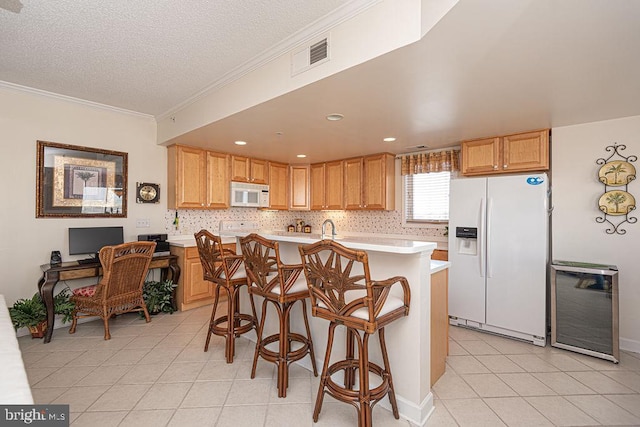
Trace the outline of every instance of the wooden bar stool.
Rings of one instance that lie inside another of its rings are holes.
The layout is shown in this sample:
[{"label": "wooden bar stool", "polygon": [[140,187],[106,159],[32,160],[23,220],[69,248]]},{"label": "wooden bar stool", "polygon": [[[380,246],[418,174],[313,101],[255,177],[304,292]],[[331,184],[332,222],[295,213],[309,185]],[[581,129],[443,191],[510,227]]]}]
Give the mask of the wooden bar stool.
[{"label": "wooden bar stool", "polygon": [[[254,329],[257,324],[255,307],[253,297],[249,294],[252,311],[252,315],[239,313],[239,292],[242,286],[248,285],[247,278],[243,263],[243,257],[227,249],[223,248],[221,238],[204,229],[194,234],[203,270],[203,279],[214,283],[215,289],[213,307],[207,336],[204,351],[208,351],[211,334],[225,337],[225,355],[227,363],[232,363],[235,352],[235,338]],[[216,319],[215,317],[221,290],[227,292],[227,314]]]},{"label": "wooden bar stool", "polygon": [[[288,367],[290,363],[301,359],[309,353],[315,377],[317,371],[305,300],[310,297],[306,281],[301,274],[302,268],[301,264],[291,265],[286,265],[281,262],[278,243],[264,238],[255,234],[251,234],[240,241],[249,283],[249,292],[264,298],[262,306],[262,313],[258,330],[258,335],[251,374],[251,378],[255,377],[258,356],[276,364],[278,368],[278,397],[286,397],[286,392],[288,385]],[[267,306],[268,301],[274,305],[279,316],[279,332],[263,338]],[[303,315],[306,331],[306,337],[300,334],[291,332],[290,324],[291,310],[298,300],[302,305]],[[279,346],[278,351],[271,350],[266,346],[276,342]],[[301,345],[296,349],[291,348],[293,341]]]},{"label": "wooden bar stool", "polygon": [[[301,245],[299,249],[302,259],[303,268],[311,294],[312,316],[330,320],[327,346],[313,418],[317,422],[325,393],[356,407],[360,427],[372,427],[372,407],[388,394],[395,419],[399,417],[385,341],[384,327],[393,321],[409,314],[410,290],[406,278],[398,276],[382,281],[371,281],[367,253],[359,250],[351,250],[331,240],[324,240],[308,245]],[[346,358],[329,365],[335,330],[339,324],[347,328]],[[369,336],[378,332],[383,362],[383,367],[369,361]],[[381,377],[381,384],[370,389],[369,373]],[[394,284],[401,284],[402,298],[389,295]],[[337,384],[331,376],[344,370],[344,385]],[[357,356],[354,348],[357,343]]]}]

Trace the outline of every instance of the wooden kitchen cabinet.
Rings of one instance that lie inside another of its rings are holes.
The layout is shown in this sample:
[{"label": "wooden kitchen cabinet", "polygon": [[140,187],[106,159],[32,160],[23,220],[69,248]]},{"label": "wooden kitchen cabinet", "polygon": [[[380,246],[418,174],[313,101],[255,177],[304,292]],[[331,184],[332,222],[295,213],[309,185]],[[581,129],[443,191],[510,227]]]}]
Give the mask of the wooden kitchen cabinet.
[{"label": "wooden kitchen cabinet", "polygon": [[291,210],[310,210],[310,167],[306,165],[294,165],[289,167],[289,187],[290,191],[289,208]]},{"label": "wooden kitchen cabinet", "polygon": [[448,250],[439,250],[437,249],[433,251],[431,258],[433,260],[448,261]]},{"label": "wooden kitchen cabinet", "polygon": [[394,178],[395,166],[395,156],[390,154],[381,154],[377,155],[364,157],[363,200],[365,209],[394,210],[395,194]]},{"label": "wooden kitchen cabinet", "polygon": [[344,161],[344,171],[345,193],[344,199],[345,201],[344,205],[345,209],[350,210],[363,209],[362,195],[363,165],[363,158],[356,158],[354,159],[348,159]]},{"label": "wooden kitchen cabinet", "polygon": [[168,186],[167,197],[169,209],[220,209],[229,207],[228,154],[211,152],[193,147],[175,145],[168,148]]},{"label": "wooden kitchen cabinet", "polygon": [[229,156],[228,154],[219,153],[207,151],[206,154],[206,201],[205,199],[206,208],[219,209],[229,208],[230,203],[230,184],[228,168]]},{"label": "wooden kitchen cabinet", "polygon": [[337,210],[344,209],[344,190],[345,186],[344,179],[344,170],[345,166],[343,161],[334,161],[331,162],[310,165],[310,184],[311,188],[310,205],[310,210]]},{"label": "wooden kitchen cabinet", "polygon": [[269,183],[270,181],[269,193],[270,209],[287,210],[288,206],[287,199],[288,201],[287,173],[288,165],[283,163],[269,162]]},{"label": "wooden kitchen cabinet", "polygon": [[231,180],[233,181],[248,182],[256,184],[268,184],[268,162],[265,160],[250,158],[242,156],[231,156]]},{"label": "wooden kitchen cabinet", "polygon": [[430,383],[432,387],[445,372],[446,364],[446,358],[448,354],[448,332],[449,328],[448,307],[448,269],[444,269],[431,275],[431,304],[430,308],[431,324],[430,328],[431,332],[431,372]]},{"label": "wooden kitchen cabinet", "polygon": [[[203,279],[203,271],[197,247],[186,247],[170,246],[170,253],[178,256],[178,262],[181,272],[176,290],[176,300],[179,311],[184,311],[213,303],[215,289],[212,283]],[[223,244],[224,248],[236,251],[236,243]],[[226,299],[226,294],[222,291],[220,295],[222,299]]]},{"label": "wooden kitchen cabinet", "polygon": [[394,187],[395,157],[391,154],[384,153],[365,157],[345,160],[344,170],[346,191],[345,198],[345,209],[388,210],[394,210],[395,185]]},{"label": "wooden kitchen cabinet", "polygon": [[462,175],[479,175],[533,171],[543,171],[549,169],[549,129],[496,137],[461,142]]}]

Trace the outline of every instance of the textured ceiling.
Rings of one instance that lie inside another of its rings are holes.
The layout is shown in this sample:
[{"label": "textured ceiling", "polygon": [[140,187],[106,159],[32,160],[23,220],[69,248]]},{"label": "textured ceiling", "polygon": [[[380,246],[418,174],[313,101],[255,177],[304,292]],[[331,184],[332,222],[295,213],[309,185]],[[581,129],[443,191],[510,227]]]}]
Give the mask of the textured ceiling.
[{"label": "textured ceiling", "polygon": [[[640,0],[461,0],[419,41],[183,135],[171,141],[292,163],[301,162],[297,154],[308,155],[302,162],[316,162],[382,152],[400,153],[458,145],[462,140],[579,124],[640,114]],[[345,114],[341,122],[328,122],[324,115],[334,112]],[[241,147],[232,145],[235,139],[249,141],[248,145]],[[382,142],[388,135],[398,138],[394,143]],[[613,143],[605,138],[602,146]]]},{"label": "textured ceiling", "polygon": [[29,87],[153,115],[162,114],[206,88],[233,70],[337,8],[345,4],[347,0],[193,0],[187,1],[135,0],[82,1],[72,0],[0,0],[0,80]]},{"label": "textured ceiling", "polygon": [[[421,40],[417,42],[179,136],[170,141],[290,163],[316,162],[386,151],[395,153],[457,145],[461,140],[640,115],[640,0],[460,0]],[[0,0],[0,80],[149,114],[162,115],[323,16],[362,0],[340,1],[336,0],[206,1],[172,2],[153,0],[90,2],[66,0]],[[336,112],[344,113],[345,120],[329,123],[324,116]],[[399,138],[392,145],[381,140],[389,135]],[[239,139],[250,142],[242,148],[232,143]],[[307,159],[299,160],[295,154],[307,154]]]}]

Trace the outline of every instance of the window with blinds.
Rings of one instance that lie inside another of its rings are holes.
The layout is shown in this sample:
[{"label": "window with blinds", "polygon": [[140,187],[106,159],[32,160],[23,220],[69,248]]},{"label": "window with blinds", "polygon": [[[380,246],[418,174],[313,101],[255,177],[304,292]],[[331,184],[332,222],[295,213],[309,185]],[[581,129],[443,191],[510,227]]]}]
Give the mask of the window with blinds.
[{"label": "window with blinds", "polygon": [[406,222],[446,222],[449,218],[449,194],[450,172],[434,172],[409,175],[404,175],[404,218]]}]

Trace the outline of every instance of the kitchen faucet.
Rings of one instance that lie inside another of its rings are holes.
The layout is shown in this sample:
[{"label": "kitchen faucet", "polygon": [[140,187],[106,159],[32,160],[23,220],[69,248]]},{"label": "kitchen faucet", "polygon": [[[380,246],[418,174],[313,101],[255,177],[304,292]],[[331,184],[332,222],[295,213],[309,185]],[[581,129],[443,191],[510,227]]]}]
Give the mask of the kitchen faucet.
[{"label": "kitchen faucet", "polygon": [[330,219],[326,219],[322,224],[322,233],[321,238],[325,240],[326,231],[325,233],[325,228],[327,224],[330,224],[332,229],[331,238],[335,240],[336,234],[336,228],[334,222]]}]

